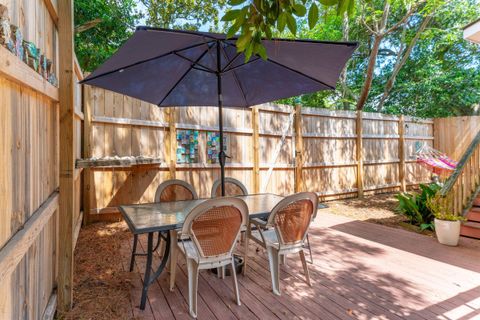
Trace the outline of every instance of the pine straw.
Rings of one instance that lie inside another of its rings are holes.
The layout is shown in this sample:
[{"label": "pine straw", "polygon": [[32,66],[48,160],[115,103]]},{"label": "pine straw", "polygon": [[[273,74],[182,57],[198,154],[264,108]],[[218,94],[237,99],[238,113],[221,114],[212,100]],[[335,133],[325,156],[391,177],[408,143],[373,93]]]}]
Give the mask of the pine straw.
[{"label": "pine straw", "polygon": [[346,199],[328,202],[328,212],[349,217],[354,219],[406,230],[431,236],[433,232],[426,230],[421,231],[419,227],[409,223],[407,217],[398,213],[396,209],[398,205],[398,200],[394,197],[396,193],[388,193],[386,194],[382,194],[367,196],[361,199],[357,198]]},{"label": "pine straw", "polygon": [[75,252],[74,293],[74,304],[71,312],[59,316],[59,318],[70,319],[133,319],[130,295],[132,288],[132,275],[127,268],[130,234],[125,223],[119,222],[117,223],[96,223],[83,228],[80,233]]}]

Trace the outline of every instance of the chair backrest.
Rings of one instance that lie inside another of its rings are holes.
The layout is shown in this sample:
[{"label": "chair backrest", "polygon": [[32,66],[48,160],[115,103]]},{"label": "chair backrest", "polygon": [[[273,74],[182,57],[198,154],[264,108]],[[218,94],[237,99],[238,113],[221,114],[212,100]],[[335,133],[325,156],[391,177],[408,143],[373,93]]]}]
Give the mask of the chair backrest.
[{"label": "chair backrest", "polygon": [[[225,179],[225,196],[233,196],[248,195],[248,193],[247,189],[243,184],[243,183],[238,180],[233,178],[228,177],[226,178]],[[221,179],[218,179],[213,183],[211,191],[211,198],[221,197]]]},{"label": "chair backrest", "polygon": [[186,182],[181,180],[175,179],[165,181],[159,185],[156,191],[155,196],[155,202],[168,202],[172,201],[193,200],[198,199],[197,194],[192,186]]},{"label": "chair backrest", "polygon": [[223,197],[224,198],[209,199],[193,208],[186,218],[181,233],[182,237],[189,237],[193,242],[202,258],[218,258],[231,255],[236,241],[241,231],[241,227],[247,223],[248,219],[248,208],[246,204],[243,200],[237,198]]},{"label": "chair backrest", "polygon": [[318,198],[316,194],[311,192],[302,192],[286,197],[273,208],[268,220],[267,225],[274,226],[276,231],[279,242],[282,245],[292,245],[302,243],[307,233],[310,224],[316,215],[318,204]]}]

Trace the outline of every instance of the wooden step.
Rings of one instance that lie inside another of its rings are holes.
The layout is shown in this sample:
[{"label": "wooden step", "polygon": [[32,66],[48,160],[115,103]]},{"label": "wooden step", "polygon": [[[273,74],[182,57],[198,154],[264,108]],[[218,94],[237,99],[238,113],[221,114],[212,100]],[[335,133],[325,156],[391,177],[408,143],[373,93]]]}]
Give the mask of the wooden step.
[{"label": "wooden step", "polygon": [[461,229],[461,235],[464,236],[480,239],[480,222],[468,221],[464,223],[463,222]]},{"label": "wooden step", "polygon": [[480,222],[480,208],[476,207],[474,207],[467,213],[466,217],[468,221]]},{"label": "wooden step", "polygon": [[480,197],[477,197],[473,202],[473,206],[475,206],[480,207]]}]

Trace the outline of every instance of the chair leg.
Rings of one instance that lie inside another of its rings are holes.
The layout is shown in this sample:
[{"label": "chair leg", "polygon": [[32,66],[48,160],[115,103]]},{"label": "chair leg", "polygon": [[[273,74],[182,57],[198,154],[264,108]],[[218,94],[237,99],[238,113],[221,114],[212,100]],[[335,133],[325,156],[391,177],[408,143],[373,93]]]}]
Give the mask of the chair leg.
[{"label": "chair leg", "polygon": [[178,256],[178,250],[177,246],[178,246],[177,232],[175,231],[170,231],[171,233],[170,250],[170,258],[169,256],[170,262],[170,271],[170,291],[173,291],[175,286],[176,268]]},{"label": "chair leg", "polygon": [[285,265],[286,263],[286,255],[282,254],[281,256],[280,254],[280,263],[281,265]]},{"label": "chair leg", "polygon": [[305,256],[305,254],[303,250],[300,250],[299,254],[303,267],[306,279],[307,284],[311,287],[312,285],[311,286],[309,271]]},{"label": "chair leg", "polygon": [[237,277],[235,270],[234,257],[232,257],[232,261],[231,265],[232,269],[232,275],[234,291],[236,302],[239,307],[241,304],[239,292]]},{"label": "chair leg", "polygon": [[310,260],[309,262],[312,264],[313,264],[313,258],[312,251],[309,239],[309,236],[307,232],[306,237],[309,252]]},{"label": "chair leg", "polygon": [[197,296],[198,278],[199,272],[198,268],[198,264],[192,259],[187,259],[188,280],[189,300],[189,313],[193,318],[197,318]]},{"label": "chair leg", "polygon": [[267,251],[269,260],[269,264],[271,276],[272,284],[272,290],[274,294],[280,296],[279,270],[279,255],[278,250],[274,249],[273,247],[267,246]]},{"label": "chair leg", "polygon": [[248,258],[249,243],[250,237],[250,230],[251,232],[250,226],[247,226],[247,230],[245,231],[244,250],[244,263],[242,273],[244,275],[246,275],[247,264]]}]

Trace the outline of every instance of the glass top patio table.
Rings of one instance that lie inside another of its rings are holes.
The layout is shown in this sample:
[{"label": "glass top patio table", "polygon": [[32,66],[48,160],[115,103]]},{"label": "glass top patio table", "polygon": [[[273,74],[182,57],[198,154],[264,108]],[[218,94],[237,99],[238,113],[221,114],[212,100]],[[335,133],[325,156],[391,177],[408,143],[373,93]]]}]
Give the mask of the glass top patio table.
[{"label": "glass top patio table", "polygon": [[[181,228],[186,216],[193,208],[207,199],[199,199],[197,200],[191,200],[170,202],[129,205],[120,206],[120,211],[128,224],[130,231],[134,234],[138,234],[172,230]],[[275,194],[266,193],[264,194],[256,194],[236,197],[244,200],[248,207],[250,218],[258,218],[268,216],[275,205],[283,199],[283,197]]]}]

